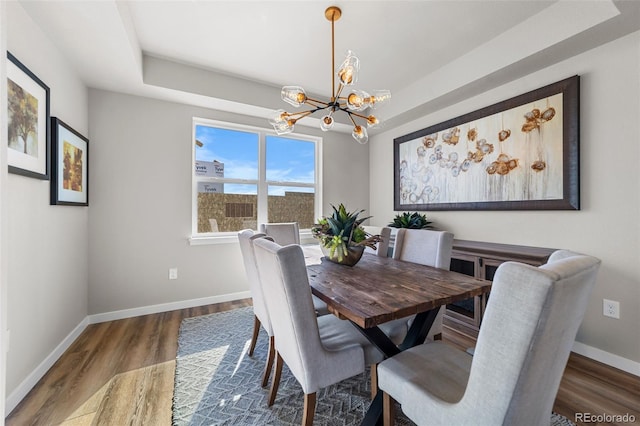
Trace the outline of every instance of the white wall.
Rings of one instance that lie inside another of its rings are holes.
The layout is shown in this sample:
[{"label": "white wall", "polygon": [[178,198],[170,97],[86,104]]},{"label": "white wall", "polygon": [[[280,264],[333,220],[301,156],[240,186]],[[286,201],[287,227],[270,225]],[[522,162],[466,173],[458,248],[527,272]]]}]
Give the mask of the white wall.
[{"label": "white wall", "polygon": [[[571,249],[599,257],[603,261],[598,281],[577,339],[584,344],[640,363],[640,245],[640,180],[638,172],[640,137],[640,33],[635,33],[488,92],[399,127],[374,136],[370,142],[371,213],[375,216],[374,224],[386,224],[393,216],[393,139],[577,74],[581,76],[580,154],[581,158],[581,211],[464,211],[426,212],[437,226],[454,232],[455,238],[534,246]],[[621,303],[621,318],[617,320],[603,317],[602,312],[602,298],[617,300]]]},{"label": "white wall", "polygon": [[[8,326],[11,336],[10,349],[7,355],[6,391],[8,396],[21,384],[87,315],[88,251],[88,207],[49,206],[49,182],[10,174],[2,189],[7,201],[7,239]],[[88,135],[88,92],[74,71],[17,2],[4,2],[6,7],[7,49],[50,87],[51,104],[50,108],[51,116],[57,116],[84,135]]]},{"label": "white wall", "polygon": [[[190,246],[187,241],[191,231],[191,194],[192,116],[264,127],[269,127],[265,120],[151,99],[91,89],[90,96],[91,183],[89,313],[99,314],[147,306],[221,296],[249,291],[237,243],[220,245]],[[325,212],[329,211],[329,204],[343,202],[352,209],[367,208],[369,204],[368,179],[368,148],[353,141],[351,136],[334,132],[323,133],[316,129],[299,127],[295,130],[323,137],[324,171],[323,203]],[[168,280],[169,267],[178,267],[178,280]]]}]

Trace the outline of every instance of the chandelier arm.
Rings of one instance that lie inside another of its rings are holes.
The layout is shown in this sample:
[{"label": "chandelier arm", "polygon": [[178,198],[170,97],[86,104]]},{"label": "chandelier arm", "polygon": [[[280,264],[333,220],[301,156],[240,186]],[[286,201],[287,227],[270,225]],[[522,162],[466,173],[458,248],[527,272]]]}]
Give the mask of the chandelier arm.
[{"label": "chandelier arm", "polygon": [[368,116],[366,116],[350,111],[348,111],[349,116],[354,115],[358,117],[363,119],[368,120]]},{"label": "chandelier arm", "polygon": [[343,109],[343,111],[345,111],[348,115],[349,119],[350,119],[354,126],[355,127],[357,127],[358,126],[356,122],[355,121],[352,116],[352,112],[348,111]]},{"label": "chandelier arm", "polygon": [[304,111],[297,112],[293,113],[286,113],[286,116],[295,120],[298,120],[310,115],[314,113],[319,110],[324,109],[322,108],[315,108],[315,109]]},{"label": "chandelier arm", "polygon": [[311,98],[307,98],[305,101],[306,104],[311,105],[317,107],[320,105],[321,105],[324,107],[328,107],[329,105],[329,103],[319,100]]},{"label": "chandelier arm", "polygon": [[[338,91],[337,92],[334,97],[334,99],[339,99],[340,97],[340,95],[345,86],[341,83],[339,83]],[[341,99],[345,99],[347,98],[343,98]]]}]

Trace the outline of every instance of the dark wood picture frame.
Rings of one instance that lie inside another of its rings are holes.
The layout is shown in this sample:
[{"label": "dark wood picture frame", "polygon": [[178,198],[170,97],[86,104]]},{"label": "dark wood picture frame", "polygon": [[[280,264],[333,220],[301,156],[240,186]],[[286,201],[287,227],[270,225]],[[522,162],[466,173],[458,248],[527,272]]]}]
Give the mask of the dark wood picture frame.
[{"label": "dark wood picture frame", "polygon": [[83,206],[88,206],[89,198],[89,140],[61,120],[56,117],[51,117],[52,137],[52,163],[51,196],[50,205]]},{"label": "dark wood picture frame", "polygon": [[[579,76],[576,75],[541,88],[429,127],[394,139],[394,211],[467,210],[579,210]],[[517,157],[509,155],[510,150],[520,153]]]},{"label": "dark wood picture frame", "polygon": [[8,172],[42,180],[50,180],[50,88],[33,73],[11,53],[7,52],[7,113],[8,143],[7,154]]}]

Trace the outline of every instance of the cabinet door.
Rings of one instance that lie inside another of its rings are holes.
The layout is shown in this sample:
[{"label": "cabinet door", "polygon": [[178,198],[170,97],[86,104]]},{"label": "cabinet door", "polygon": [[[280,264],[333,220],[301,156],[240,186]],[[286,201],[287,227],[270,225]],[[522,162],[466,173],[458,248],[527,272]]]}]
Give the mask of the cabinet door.
[{"label": "cabinet door", "polygon": [[478,277],[486,280],[493,281],[494,276],[497,270],[499,265],[503,263],[504,261],[488,258],[482,258],[482,257],[478,259],[479,266],[478,271],[479,272]]},{"label": "cabinet door", "polygon": [[[480,322],[482,309],[481,302],[483,301],[478,297],[472,298],[452,303],[447,305],[446,315],[451,321],[457,325],[462,326],[466,329],[465,325],[470,325],[476,332]],[[470,276],[479,277],[481,272],[479,257],[456,253],[452,256],[450,270],[462,273]]]}]

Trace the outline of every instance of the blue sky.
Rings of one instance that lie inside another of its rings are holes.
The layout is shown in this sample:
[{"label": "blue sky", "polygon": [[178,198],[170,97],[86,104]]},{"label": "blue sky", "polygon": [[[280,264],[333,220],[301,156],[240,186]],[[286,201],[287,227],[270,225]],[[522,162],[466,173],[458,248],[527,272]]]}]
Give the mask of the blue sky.
[{"label": "blue sky", "polygon": [[[196,160],[207,161],[218,161],[224,163],[225,178],[258,179],[258,147],[259,135],[254,133],[197,125],[196,130],[196,139],[203,143],[204,147],[196,147]],[[267,180],[312,183],[314,179],[315,155],[315,143],[270,135],[266,137]],[[225,184],[225,193],[256,193],[256,185],[247,185]],[[295,190],[301,192],[312,192],[311,188],[299,188],[269,187],[269,195],[283,194],[285,190]]]}]

